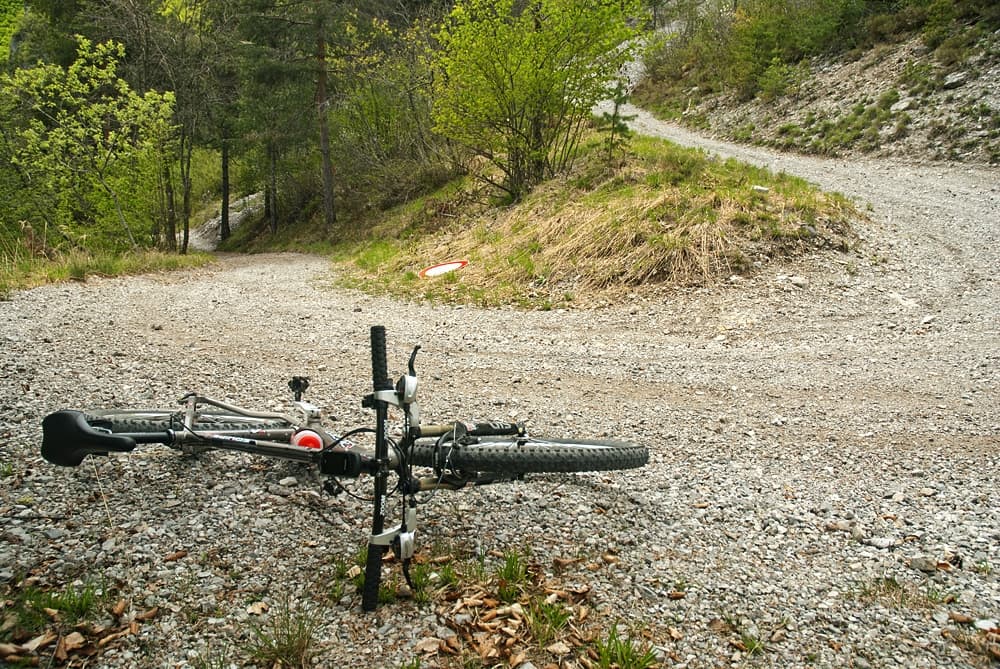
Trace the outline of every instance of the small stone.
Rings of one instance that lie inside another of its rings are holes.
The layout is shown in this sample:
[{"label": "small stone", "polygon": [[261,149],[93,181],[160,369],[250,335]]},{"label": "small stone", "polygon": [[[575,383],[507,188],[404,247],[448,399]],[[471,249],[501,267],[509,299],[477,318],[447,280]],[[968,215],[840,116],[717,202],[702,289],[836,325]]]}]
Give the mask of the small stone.
[{"label": "small stone", "polygon": [[285,487],[293,487],[298,485],[298,480],[294,477],[290,476],[282,479],[279,481],[279,485]]},{"label": "small stone", "polygon": [[867,543],[872,546],[881,549],[886,549],[894,546],[896,542],[894,539],[887,537],[872,537],[868,539]]},{"label": "small stone", "polygon": [[918,556],[910,559],[910,567],[916,570],[926,573],[933,573],[937,571],[937,560],[928,556]]},{"label": "small stone", "polygon": [[904,98],[894,103],[890,108],[890,112],[897,113],[910,110],[913,107],[914,101],[912,98]]}]

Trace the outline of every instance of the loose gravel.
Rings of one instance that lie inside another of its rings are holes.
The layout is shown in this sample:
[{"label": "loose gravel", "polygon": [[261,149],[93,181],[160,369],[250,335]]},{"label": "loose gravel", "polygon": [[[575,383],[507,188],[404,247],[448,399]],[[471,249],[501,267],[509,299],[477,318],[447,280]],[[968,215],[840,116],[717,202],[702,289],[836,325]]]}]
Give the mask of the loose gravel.
[{"label": "loose gravel", "polygon": [[[162,446],[85,462],[80,468],[58,469],[39,458],[41,418],[59,408],[169,406],[193,389],[244,404],[281,408],[293,373],[312,376],[308,399],[328,409],[338,430],[371,422],[359,400],[370,384],[369,325],[388,327],[390,369],[400,374],[410,347],[418,343],[425,418],[515,418],[548,436],[620,438],[649,445],[649,466],[628,472],[544,477],[437,495],[420,508],[420,545],[457,546],[486,555],[517,546],[548,571],[558,557],[598,566],[560,576],[590,587],[589,604],[606,622],[646,629],[665,667],[975,667],[997,661],[975,644],[1000,617],[1000,238],[1000,181],[997,170],[801,158],[705,141],[634,111],[639,128],[805,177],[871,207],[857,250],[761,266],[753,275],[703,289],[648,288],[608,304],[572,311],[532,312],[407,303],[334,288],[327,260],[305,255],[226,256],[205,270],[40,287],[0,303],[0,578],[59,588],[97,578],[115,585],[127,600],[126,620],[156,607],[157,614],[103,649],[90,667],[187,667],[246,647],[262,601],[277,612],[283,600],[312,600],[329,589],[336,560],[352,559],[367,534],[368,506],[345,496],[316,496],[321,482],[305,467],[228,452],[186,458]],[[447,663],[422,641],[451,637],[454,620],[434,606],[400,601],[365,615],[350,591],[318,612],[318,667],[398,667],[420,655],[423,668]],[[544,666],[557,658],[535,647],[523,667]]]}]

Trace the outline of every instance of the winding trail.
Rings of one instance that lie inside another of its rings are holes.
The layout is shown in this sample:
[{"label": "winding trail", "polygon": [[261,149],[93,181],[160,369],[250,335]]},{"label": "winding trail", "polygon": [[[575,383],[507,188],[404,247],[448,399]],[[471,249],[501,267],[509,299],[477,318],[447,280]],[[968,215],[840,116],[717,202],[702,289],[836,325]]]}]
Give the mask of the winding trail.
[{"label": "winding trail", "polygon": [[[978,166],[932,164],[908,164],[888,159],[832,159],[786,153],[717,140],[656,118],[649,112],[628,104],[622,114],[634,116],[629,125],[638,133],[701,149],[724,158],[731,158],[803,178],[829,191],[839,192],[870,208],[873,226],[862,233],[880,254],[891,255],[893,261],[906,264],[913,273],[902,282],[915,285],[914,294],[939,306],[948,306],[954,291],[969,290],[996,304],[997,278],[1000,274],[1000,169]],[[997,319],[997,310],[984,310],[985,317]]]},{"label": "winding trail", "polygon": [[[334,563],[357,553],[370,509],[365,500],[315,495],[315,474],[286,464],[215,452],[190,461],[159,447],[89,461],[79,469],[55,468],[39,458],[39,422],[59,408],[172,406],[184,391],[196,390],[253,406],[280,408],[290,374],[312,375],[309,400],[330,410],[337,430],[371,422],[358,397],[372,386],[367,327],[379,322],[388,328],[393,375],[415,343],[420,343],[421,401],[425,419],[525,419],[538,434],[622,438],[648,444],[652,460],[640,470],[484,486],[429,499],[420,509],[420,546],[441,545],[489,558],[508,547],[525,547],[548,579],[587,586],[590,621],[645,629],[665,665],[695,669],[731,666],[979,667],[992,660],[955,640],[978,632],[953,621],[952,612],[994,625],[1000,618],[1000,291],[997,286],[1000,183],[997,170],[791,156],[713,141],[630,109],[637,130],[793,174],[871,205],[870,220],[859,222],[862,245],[849,256],[823,251],[790,264],[774,261],[748,277],[690,291],[651,286],[603,308],[532,312],[406,302],[332,287],[327,259],[297,254],[222,256],[212,268],[48,286],[16,294],[0,311],[0,462],[12,464],[0,487],[0,581],[31,573],[57,589],[96,575],[114,582],[135,613],[158,611],[137,633],[118,638],[98,659],[104,668],[187,666],[219,649],[246,649],[250,601],[278,606],[284,596],[321,608],[315,633],[322,666],[356,667],[455,664],[415,648],[419,640],[452,638],[469,620],[455,609],[398,602],[364,617],[349,587],[334,595]],[[535,644],[525,649],[535,667],[559,659]],[[766,643],[759,657],[739,650],[748,637]],[[876,588],[889,582],[900,590],[881,597]]]}]

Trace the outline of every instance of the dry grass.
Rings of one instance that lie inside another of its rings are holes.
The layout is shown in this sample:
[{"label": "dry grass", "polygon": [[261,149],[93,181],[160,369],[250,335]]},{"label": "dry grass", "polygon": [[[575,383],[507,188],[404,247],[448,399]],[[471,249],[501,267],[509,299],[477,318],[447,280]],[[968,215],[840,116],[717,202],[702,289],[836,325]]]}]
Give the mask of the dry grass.
[{"label": "dry grass", "polygon": [[[730,161],[718,161],[654,140],[644,140],[642,157],[633,156],[622,168],[612,172],[587,162],[575,175],[541,185],[521,204],[509,208],[444,207],[448,216],[427,216],[427,207],[409,207],[421,217],[402,213],[388,220],[379,231],[381,241],[365,244],[347,257],[346,270],[355,285],[434,299],[473,301],[488,305],[511,303],[544,308],[589,299],[593,296],[648,285],[688,286],[709,284],[734,274],[752,272],[755,261],[825,248],[846,250],[853,241],[849,223],[861,216],[843,197],[822,193],[793,178],[771,174]],[[460,257],[471,261],[463,271],[432,280],[416,280],[416,274],[422,267]],[[659,154],[654,143],[667,147]],[[386,242],[385,236],[404,240]]]}]

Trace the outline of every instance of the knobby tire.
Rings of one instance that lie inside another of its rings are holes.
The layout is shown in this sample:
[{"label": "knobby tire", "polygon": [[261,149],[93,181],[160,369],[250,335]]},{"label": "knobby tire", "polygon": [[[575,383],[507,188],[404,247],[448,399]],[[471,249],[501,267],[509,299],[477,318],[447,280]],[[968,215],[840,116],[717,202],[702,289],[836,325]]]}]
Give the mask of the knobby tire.
[{"label": "knobby tire", "polygon": [[470,471],[518,473],[552,473],[620,470],[641,467],[649,460],[647,448],[632,443],[595,440],[485,438],[474,444],[437,446],[426,444],[415,444],[410,457],[414,465]]}]

